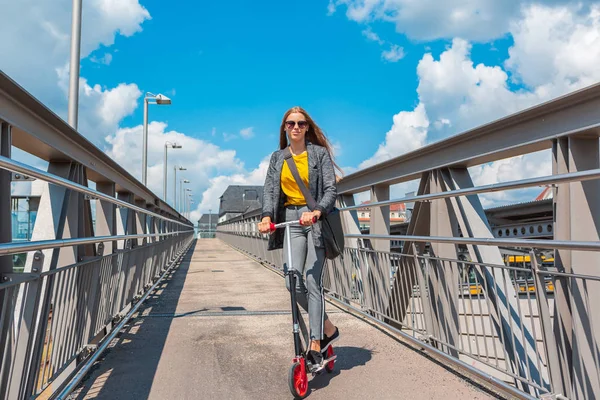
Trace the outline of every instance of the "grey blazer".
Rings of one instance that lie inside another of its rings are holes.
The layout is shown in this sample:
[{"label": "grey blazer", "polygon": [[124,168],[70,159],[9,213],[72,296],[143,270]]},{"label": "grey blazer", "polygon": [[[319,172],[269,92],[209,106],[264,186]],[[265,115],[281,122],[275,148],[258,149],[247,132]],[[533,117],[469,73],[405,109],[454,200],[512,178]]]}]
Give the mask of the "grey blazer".
[{"label": "grey blazer", "polygon": [[[306,144],[308,156],[309,178],[309,191],[317,204],[315,208],[321,211],[323,217],[333,210],[337,196],[337,188],[335,172],[332,160],[326,148],[307,141]],[[271,217],[271,222],[278,223],[285,221],[285,205],[286,197],[281,188],[281,173],[285,159],[283,150],[277,150],[272,154],[263,190],[263,208],[261,219],[267,216]],[[279,229],[269,236],[268,250],[283,248],[284,236],[284,229]],[[320,220],[312,226],[313,239],[315,247],[324,247],[321,231]]]}]

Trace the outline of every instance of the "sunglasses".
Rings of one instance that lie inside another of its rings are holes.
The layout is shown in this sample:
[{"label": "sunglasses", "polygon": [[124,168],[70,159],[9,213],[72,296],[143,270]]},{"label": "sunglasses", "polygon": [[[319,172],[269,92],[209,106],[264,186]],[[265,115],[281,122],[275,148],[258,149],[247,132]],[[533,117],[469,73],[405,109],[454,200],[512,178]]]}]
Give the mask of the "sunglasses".
[{"label": "sunglasses", "polygon": [[293,129],[297,122],[298,127],[301,129],[303,129],[307,127],[308,125],[307,121],[297,121],[299,122],[293,121],[286,121],[286,125],[288,129]]}]

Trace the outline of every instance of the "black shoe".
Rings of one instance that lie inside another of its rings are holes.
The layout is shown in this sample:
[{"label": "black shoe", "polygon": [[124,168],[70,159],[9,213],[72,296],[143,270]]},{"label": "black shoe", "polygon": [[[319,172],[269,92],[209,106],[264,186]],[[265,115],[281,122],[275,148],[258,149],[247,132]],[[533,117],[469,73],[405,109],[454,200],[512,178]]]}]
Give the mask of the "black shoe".
[{"label": "black shoe", "polygon": [[324,353],[331,344],[335,341],[339,339],[339,331],[337,327],[334,333],[330,338],[326,335],[324,335],[324,337],[320,342],[321,349],[321,353]]},{"label": "black shoe", "polygon": [[310,350],[307,355],[308,361],[315,367],[321,367],[323,362],[323,357],[321,353],[317,351],[313,350]]}]

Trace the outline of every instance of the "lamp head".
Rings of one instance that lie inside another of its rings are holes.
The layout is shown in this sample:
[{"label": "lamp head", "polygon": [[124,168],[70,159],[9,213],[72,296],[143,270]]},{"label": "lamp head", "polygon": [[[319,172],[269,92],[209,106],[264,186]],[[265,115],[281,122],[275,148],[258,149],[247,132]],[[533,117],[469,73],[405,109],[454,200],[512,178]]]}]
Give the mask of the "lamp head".
[{"label": "lamp head", "polygon": [[158,94],[155,98],[156,104],[163,105],[170,105],[171,103],[171,99],[166,96],[162,95],[163,94]]}]

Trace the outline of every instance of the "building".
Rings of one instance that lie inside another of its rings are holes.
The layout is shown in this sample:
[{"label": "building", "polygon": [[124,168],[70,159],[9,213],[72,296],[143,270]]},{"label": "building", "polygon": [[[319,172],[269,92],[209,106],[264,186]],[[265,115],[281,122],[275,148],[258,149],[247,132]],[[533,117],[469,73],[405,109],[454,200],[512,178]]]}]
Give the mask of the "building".
[{"label": "building", "polygon": [[[37,215],[41,197],[45,182],[38,180],[33,180],[18,174],[13,174],[13,182],[11,190],[11,221],[12,241],[16,242],[23,241],[29,241],[31,238]],[[22,271],[25,265],[26,253],[20,253],[12,255],[13,263],[13,267],[16,273]]]},{"label": "building", "polygon": [[218,218],[218,222],[221,223],[248,212],[256,209],[262,207],[263,186],[235,185],[229,185],[220,198]]},{"label": "building", "polygon": [[[391,226],[408,222],[407,209],[406,205],[403,203],[396,203],[389,206],[390,212],[389,210],[390,226]],[[369,228],[370,224],[370,207],[367,206],[371,201],[366,201],[361,203],[362,207],[356,210],[359,222],[359,226],[361,230]]]},{"label": "building", "polygon": [[218,221],[219,214],[214,213],[209,213],[202,215],[198,222],[198,238],[214,238]]}]

